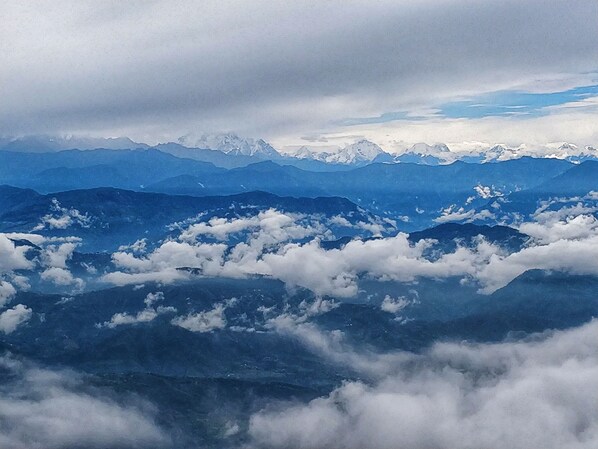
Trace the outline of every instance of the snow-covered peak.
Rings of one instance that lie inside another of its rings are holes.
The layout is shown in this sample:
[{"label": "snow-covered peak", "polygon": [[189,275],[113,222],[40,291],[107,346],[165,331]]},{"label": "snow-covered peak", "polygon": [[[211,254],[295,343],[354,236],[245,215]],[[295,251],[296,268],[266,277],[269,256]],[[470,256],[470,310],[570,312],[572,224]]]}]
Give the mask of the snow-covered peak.
[{"label": "snow-covered peak", "polygon": [[315,154],[311,149],[306,146],[302,146],[294,152],[293,157],[300,159],[312,159],[316,160],[317,158]]},{"label": "snow-covered peak", "polygon": [[523,156],[526,148],[510,148],[502,144],[497,144],[486,150],[480,152],[484,162],[499,161],[504,161],[509,160],[516,159]]},{"label": "snow-covered peak", "polygon": [[363,139],[348,145],[335,151],[316,151],[304,146],[295,151],[293,157],[300,159],[309,159],[333,164],[356,165],[369,163],[374,161],[383,156],[390,156],[376,144],[367,140]]},{"label": "snow-covered peak", "polygon": [[269,144],[261,139],[242,138],[233,133],[224,133],[226,134],[204,135],[196,139],[188,135],[180,138],[179,142],[187,147],[191,147],[209,149],[233,155],[253,156],[270,159],[280,157],[280,154]]},{"label": "snow-covered peak", "polygon": [[586,159],[598,159],[598,150],[592,146],[578,147],[577,145],[566,142],[560,145],[554,156],[561,159],[565,159],[574,162],[578,162],[582,161]]},{"label": "snow-covered peak", "polygon": [[371,162],[379,156],[385,153],[380,146],[368,140],[362,139],[341,149],[337,154],[339,162],[344,163],[367,162]]},{"label": "snow-covered peak", "polygon": [[431,145],[424,143],[416,143],[404,153],[417,154],[423,156],[434,156],[438,157],[441,156],[445,156],[451,153],[451,152],[447,145],[442,143],[438,143]]},{"label": "snow-covered peak", "polygon": [[451,151],[447,145],[442,143],[438,143],[431,145],[424,143],[416,143],[394,158],[396,162],[415,163],[429,165],[437,165],[450,163],[457,159],[457,155]]},{"label": "snow-covered peak", "polygon": [[486,150],[480,151],[484,162],[512,160],[523,157],[546,158],[567,160],[571,162],[579,162],[588,159],[598,159],[598,151],[594,148],[590,146],[582,147],[566,142],[559,144],[553,144],[541,147],[530,147],[523,145],[516,148],[511,148],[501,144],[496,145]]}]

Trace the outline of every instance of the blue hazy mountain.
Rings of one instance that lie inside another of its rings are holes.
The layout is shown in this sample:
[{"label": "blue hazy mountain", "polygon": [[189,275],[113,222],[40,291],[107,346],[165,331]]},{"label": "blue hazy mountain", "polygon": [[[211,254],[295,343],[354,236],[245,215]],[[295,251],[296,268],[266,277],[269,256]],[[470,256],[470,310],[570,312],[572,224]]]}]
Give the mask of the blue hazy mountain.
[{"label": "blue hazy mountain", "polygon": [[138,189],[148,184],[173,175],[188,174],[220,173],[224,170],[210,163],[178,158],[159,151],[150,149],[146,150],[91,150],[87,151],[73,150],[39,153],[25,153],[0,151],[0,183],[32,188],[42,192],[98,187],[113,187]]},{"label": "blue hazy mountain", "polygon": [[[501,213],[530,214],[546,199],[572,197],[575,205],[591,191],[598,191],[598,162],[575,164],[562,160],[525,158],[484,164],[457,162],[451,164],[373,163],[358,167],[307,160],[287,165],[286,159],[262,160],[258,157],[170,145],[168,152],[154,149],[63,151],[30,153],[0,150],[0,182],[11,185],[0,185],[0,232],[36,233],[47,238],[46,244],[27,236],[8,236],[8,248],[25,249],[30,267],[0,272],[0,280],[19,286],[0,313],[19,303],[33,310],[28,320],[10,332],[0,332],[0,348],[12,355],[46,365],[71,368],[85,373],[85,385],[149,400],[160,409],[159,423],[172,437],[176,447],[244,447],[251,414],[282,401],[301,403],[326,395],[347,380],[369,381],[355,366],[338,362],[276,325],[291,322],[293,329],[334,337],[363,354],[382,354],[403,351],[422,353],[439,341],[496,342],[521,339],[532,333],[581,325],[598,314],[598,278],[554,271],[528,270],[492,294],[482,294],[476,276],[420,277],[406,282],[359,272],[357,293],[350,298],[321,295],[283,282],[262,272],[242,278],[208,277],[196,266],[168,267],[186,276],[184,281],[162,284],[150,282],[115,288],[102,275],[120,269],[111,254],[121,246],[146,238],[147,252],[137,254],[140,263],[150,259],[149,252],[171,239],[178,239],[181,226],[218,217],[226,220],[251,217],[270,209],[308,218],[323,229],[316,237],[298,236],[282,246],[266,244],[262,254],[279,253],[317,237],[314,251],[339,249],[356,239],[366,243],[407,231],[412,246],[423,239],[428,240],[421,256],[426,264],[458,250],[465,261],[483,238],[506,254],[524,250],[535,244],[526,234],[502,224]],[[46,246],[67,235],[81,238],[81,243],[64,263],[65,270],[86,284],[76,288],[43,278]],[[227,254],[246,248],[245,239],[264,237],[251,229],[221,241]],[[342,253],[333,251],[340,259],[306,260],[309,277],[343,264]],[[189,329],[176,324],[174,318],[195,315],[206,328]],[[443,212],[456,210],[464,223],[442,222]],[[497,217],[483,222],[468,214],[492,209]],[[151,307],[155,315],[144,321],[133,317]],[[159,292],[160,300],[148,307],[148,295]],[[232,436],[223,438],[233,421],[238,427]],[[0,369],[0,380],[6,384],[14,381]],[[209,310],[218,312],[215,326],[210,320]],[[201,242],[215,243],[215,238],[201,236]],[[114,316],[130,318],[114,325]],[[384,231],[368,229],[385,224]]]},{"label": "blue hazy mountain", "polygon": [[16,152],[38,153],[53,152],[76,149],[80,150],[103,149],[111,149],[118,150],[142,148],[149,148],[147,144],[136,142],[127,137],[109,138],[80,137],[72,136],[52,136],[39,134],[41,135],[31,135],[14,138],[0,138],[0,150]]},{"label": "blue hazy mountain", "polygon": [[[505,196],[518,191],[526,191],[546,183],[573,167],[592,166],[590,162],[577,166],[563,160],[523,158],[504,162],[481,164],[458,162],[449,165],[430,166],[415,164],[388,164],[376,163],[348,170],[311,171],[277,163],[268,160],[246,166],[228,169],[220,168],[209,162],[180,158],[154,149],[144,150],[115,150],[63,151],[52,153],[28,153],[0,152],[0,183],[47,192],[106,187],[179,195],[200,196],[230,195],[258,190],[284,196],[306,197],[329,196],[345,197],[376,214],[393,219],[400,219],[402,228],[409,231],[430,227],[444,209],[454,206],[482,207],[489,201],[475,189],[489,189],[499,195]],[[592,183],[591,173],[586,181]]]},{"label": "blue hazy mountain", "polygon": [[287,166],[280,166],[270,161],[231,170],[216,176],[202,175],[175,177],[147,186],[147,190],[175,194],[199,195],[218,194],[229,194],[252,190],[263,190],[282,195],[305,196],[343,196],[379,215],[390,217],[408,217],[401,225],[405,230],[415,230],[430,226],[438,216],[441,210],[453,204],[465,204],[470,198],[474,198],[473,207],[487,203],[486,199],[476,197],[476,186],[490,186],[504,196],[515,191],[529,189],[547,181],[571,168],[572,164],[563,160],[522,158],[517,160],[488,164],[472,164],[457,162],[449,165],[431,166],[415,164],[373,164],[348,171],[326,172],[310,172]]},{"label": "blue hazy mountain", "polygon": [[83,238],[83,248],[87,251],[110,251],[143,237],[151,241],[163,238],[168,233],[167,225],[203,214],[205,220],[213,216],[232,217],[245,214],[250,210],[256,211],[274,208],[284,212],[292,212],[306,214],[319,214],[330,217],[341,214],[355,221],[367,221],[373,216],[345,198],[337,197],[325,197],[307,198],[283,197],[264,192],[251,192],[229,196],[192,197],[106,188],[67,191],[44,195],[37,194],[33,191],[0,185],[0,197],[7,199],[0,202],[0,232],[29,232],[43,222],[43,217],[53,213],[59,216],[74,210],[81,216],[88,217],[84,223],[73,221],[72,225],[64,228],[47,228],[43,235],[60,236],[77,236]]},{"label": "blue hazy mountain", "polygon": [[513,228],[506,226],[496,225],[492,226],[484,225],[478,225],[470,223],[461,224],[453,223],[446,223],[420,231],[413,232],[409,234],[410,241],[416,242],[422,239],[432,239],[437,241],[443,252],[451,252],[455,250],[457,245],[474,246],[477,238],[482,237],[489,242],[508,249],[512,251],[517,251],[521,249],[529,239],[529,237]]},{"label": "blue hazy mountain", "polygon": [[[598,161],[585,161],[572,167],[565,172],[529,190],[529,191],[538,195],[549,196],[570,196],[583,195],[591,191],[598,191]],[[515,198],[518,195],[514,194]]]},{"label": "blue hazy mountain", "polygon": [[[519,214],[524,217],[528,217],[536,211],[542,201],[558,200],[554,206],[545,206],[551,209],[562,207],[564,201],[573,204],[583,202],[585,197],[592,192],[598,192],[598,161],[586,161],[576,165],[574,165],[567,170],[530,188],[510,193],[504,200],[498,203],[500,207],[496,213],[503,214]],[[489,203],[479,207],[478,211],[493,209]]]},{"label": "blue hazy mountain", "polygon": [[[290,351],[284,335],[267,332],[240,332],[247,326],[267,330],[260,307],[291,311],[296,310],[304,300],[313,301],[313,294],[301,290],[289,296],[281,282],[265,279],[202,279],[168,286],[118,287],[75,295],[68,301],[61,301],[61,296],[35,293],[20,293],[17,299],[43,315],[4,339],[21,352],[39,353],[54,360],[86,367],[94,371],[142,371],[165,375],[189,375],[205,377],[224,377],[233,371],[236,378],[278,380],[305,386],[315,386],[318,381],[302,375],[315,370],[322,359],[299,345]],[[396,321],[394,315],[381,310],[378,302],[366,298],[362,301],[341,302],[339,306],[314,317],[315,323],[328,330],[341,329],[351,340],[381,348],[394,347],[419,351],[435,340],[449,337],[485,341],[498,341],[512,331],[529,333],[549,328],[566,328],[585,322],[598,312],[598,300],[595,294],[598,278],[590,276],[573,276],[534,270],[524,273],[502,289],[489,296],[480,295],[472,288],[461,288],[458,278],[445,281],[426,280],[421,288],[418,303],[402,312],[407,322]],[[192,332],[171,324],[172,314],[160,315],[150,322],[122,325],[112,328],[94,326],[109,321],[116,312],[133,314],[144,308],[144,297],[158,289],[164,293],[163,306],[176,308],[178,315],[209,308],[215,303],[234,296],[240,300],[226,309],[227,328],[216,332]],[[339,374],[332,367],[320,377],[333,383]],[[369,291],[370,298],[379,297],[386,289],[383,283],[378,289]],[[283,363],[273,370],[272,359]],[[225,360],[219,356],[222,352],[232,355]],[[395,283],[386,288],[403,288]],[[64,341],[72,342],[66,348]]]},{"label": "blue hazy mountain", "polygon": [[[192,447],[198,439],[210,446],[219,447],[226,421],[234,419],[244,427],[252,412],[276,401],[306,401],[325,394],[344,380],[363,380],[350,367],[334,364],[289,336],[269,331],[245,332],[233,329],[250,324],[262,330],[264,316],[257,308],[294,311],[303,300],[313,300],[308,293],[298,292],[290,298],[281,283],[264,279],[238,280],[211,279],[172,286],[121,287],[76,295],[66,301],[62,295],[20,293],[16,299],[38,312],[30,322],[2,338],[2,344],[15,355],[54,365],[65,365],[89,373],[92,385],[113,387],[122,394],[136,393],[160,406],[163,425],[179,439],[178,447]],[[442,282],[428,281],[420,288],[419,303],[405,313],[411,320],[401,323],[379,308],[377,303],[345,303],[314,318],[313,322],[324,331],[341,330],[349,342],[378,351],[401,349],[419,352],[439,340],[493,342],[546,329],[563,329],[583,323],[598,313],[598,278],[531,271],[521,276],[491,296],[484,297],[452,280]],[[240,300],[225,311],[229,328],[212,332],[192,332],[170,324],[171,314],[163,314],[148,323],[122,325],[114,328],[98,327],[115,313],[135,313],[144,307],[144,297],[159,288],[164,294],[163,305],[176,308],[178,313],[201,310],[224,298],[236,297]]]}]

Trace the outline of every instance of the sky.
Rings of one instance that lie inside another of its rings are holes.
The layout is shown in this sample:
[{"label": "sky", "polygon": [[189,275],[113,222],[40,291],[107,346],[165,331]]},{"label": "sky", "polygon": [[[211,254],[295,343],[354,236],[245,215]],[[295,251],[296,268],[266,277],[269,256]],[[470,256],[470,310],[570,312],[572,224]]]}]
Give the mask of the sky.
[{"label": "sky", "polygon": [[175,141],[179,137],[232,131],[244,136],[265,139],[281,149],[307,145],[338,145],[366,137],[391,152],[418,142],[445,143],[457,150],[493,144],[541,146],[562,142],[598,146],[598,4],[593,0],[558,1],[554,0],[339,0],[299,1],[155,0],[122,2],[89,0],[41,2],[30,0],[0,2],[0,136],[35,134],[69,134],[111,137],[126,136],[148,143]]}]

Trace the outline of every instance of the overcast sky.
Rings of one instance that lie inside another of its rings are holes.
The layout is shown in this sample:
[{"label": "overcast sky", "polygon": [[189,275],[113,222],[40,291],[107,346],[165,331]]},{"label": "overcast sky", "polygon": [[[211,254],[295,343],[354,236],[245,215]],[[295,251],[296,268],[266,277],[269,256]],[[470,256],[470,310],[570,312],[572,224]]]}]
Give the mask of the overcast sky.
[{"label": "overcast sky", "polygon": [[56,1],[11,0],[0,2],[0,135],[71,133],[114,137],[124,135],[152,143],[177,139],[180,135],[233,131],[249,137],[262,137],[278,146],[342,143],[366,136],[389,150],[414,142],[445,142],[459,148],[485,143],[541,145],[561,141],[598,145],[598,4],[597,0],[425,0],[211,1]]}]

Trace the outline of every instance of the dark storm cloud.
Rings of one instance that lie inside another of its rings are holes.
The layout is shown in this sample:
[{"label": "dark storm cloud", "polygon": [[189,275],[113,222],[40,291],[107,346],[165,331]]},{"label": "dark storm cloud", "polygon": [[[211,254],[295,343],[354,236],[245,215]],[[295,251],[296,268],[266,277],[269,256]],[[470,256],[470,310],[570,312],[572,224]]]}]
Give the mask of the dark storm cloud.
[{"label": "dark storm cloud", "polygon": [[591,0],[568,2],[534,0],[491,2],[460,0],[419,1],[227,2],[206,1],[109,3],[58,1],[41,8],[33,1],[5,3],[0,6],[3,25],[0,31],[0,50],[4,58],[0,67],[0,135],[41,131],[123,131],[155,136],[181,133],[192,128],[236,128],[255,133],[310,132],[342,117],[370,115],[429,103],[429,97],[441,98],[525,85],[556,74],[578,74],[593,70],[598,53],[597,4]]}]

